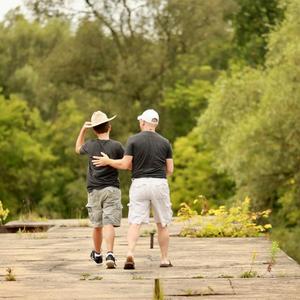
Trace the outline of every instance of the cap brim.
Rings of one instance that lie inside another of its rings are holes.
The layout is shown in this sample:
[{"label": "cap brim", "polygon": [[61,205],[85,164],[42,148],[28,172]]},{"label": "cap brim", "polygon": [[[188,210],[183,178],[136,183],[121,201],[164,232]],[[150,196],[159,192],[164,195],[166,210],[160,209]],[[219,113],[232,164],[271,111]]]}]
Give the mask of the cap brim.
[{"label": "cap brim", "polygon": [[139,121],[144,121],[151,124],[158,124],[159,123],[159,119],[157,122],[148,121],[144,119],[143,118],[142,116],[138,116],[137,119]]}]

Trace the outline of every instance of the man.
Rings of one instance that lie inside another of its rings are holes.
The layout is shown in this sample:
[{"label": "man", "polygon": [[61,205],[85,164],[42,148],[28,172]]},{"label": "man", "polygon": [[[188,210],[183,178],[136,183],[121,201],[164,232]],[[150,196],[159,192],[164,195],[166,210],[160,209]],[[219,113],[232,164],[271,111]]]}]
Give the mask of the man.
[{"label": "man", "polygon": [[[87,177],[88,202],[86,206],[87,207],[90,220],[94,227],[93,232],[93,237],[94,249],[89,256],[98,264],[103,263],[103,257],[101,252],[102,240],[105,240],[107,249],[106,260],[106,264],[107,268],[115,268],[116,266],[113,250],[115,235],[114,227],[120,226],[122,214],[121,195],[119,187],[118,171],[110,166],[102,167],[97,167],[92,164],[92,159],[93,155],[98,155],[102,152],[108,153],[112,158],[119,159],[123,157],[124,149],[120,143],[109,138],[111,127],[109,121],[113,120],[116,116],[108,118],[106,114],[100,111],[95,111],[91,118],[91,122],[85,122],[78,136],[75,149],[78,154],[87,154],[89,158]],[[92,128],[98,138],[84,142],[86,132],[88,128]]]},{"label": "man", "polygon": [[124,157],[118,160],[113,159],[106,155],[104,150],[102,153],[103,157],[95,156],[93,162],[96,166],[109,165],[118,169],[128,169],[132,167],[132,182],[129,194],[130,199],[128,221],[129,219],[128,242],[128,251],[124,269],[135,269],[134,256],[134,251],[139,235],[139,231],[142,223],[149,223],[150,207],[153,207],[154,218],[157,225],[158,234],[158,238],[161,254],[161,258],[160,267],[171,267],[172,265],[168,257],[169,235],[167,225],[171,222],[172,216],[172,212],[168,184],[166,176],[173,173],[173,168],[172,150],[169,141],[155,132],[159,121],[159,114],[151,108],[142,113],[138,118],[141,132],[133,136],[128,139]]}]

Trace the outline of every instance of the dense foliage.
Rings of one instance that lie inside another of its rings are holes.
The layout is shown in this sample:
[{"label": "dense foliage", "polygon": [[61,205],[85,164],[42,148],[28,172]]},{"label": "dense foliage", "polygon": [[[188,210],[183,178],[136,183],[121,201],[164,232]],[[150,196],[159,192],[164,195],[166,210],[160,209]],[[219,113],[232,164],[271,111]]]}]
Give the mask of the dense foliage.
[{"label": "dense foliage", "polygon": [[[129,135],[138,131],[137,115],[145,108],[153,107],[161,113],[160,131],[173,142],[179,136],[185,136],[196,124],[196,119],[206,108],[208,95],[220,71],[225,69],[229,60],[232,35],[225,17],[233,13],[236,8],[234,1],[215,0],[211,2],[185,1],[141,1],[141,6],[131,7],[127,1],[105,1],[101,4],[97,1],[86,1],[86,12],[82,14],[72,10],[62,10],[63,1],[28,1],[34,20],[28,20],[17,10],[10,12],[0,26],[0,86],[2,95],[0,99],[0,146],[2,179],[0,185],[1,201],[10,208],[12,217],[20,213],[35,211],[48,217],[75,217],[85,213],[84,204],[86,200],[85,183],[86,160],[77,156],[74,151],[74,145],[78,132],[84,121],[89,119],[93,111],[101,109],[109,115],[117,114],[118,118],[113,123],[112,137],[124,143]],[[129,173],[121,172],[124,202],[128,200]]]},{"label": "dense foliage", "polygon": [[[27,1],[32,16],[28,19],[17,10],[10,12],[0,24],[0,200],[10,211],[10,218],[33,211],[45,217],[79,217],[85,214],[85,159],[77,156],[74,151],[75,139],[83,122],[89,119],[92,112],[99,109],[119,117],[113,121],[112,138],[125,142],[128,136],[138,130],[136,117],[143,109],[151,107],[158,110],[161,116],[159,131],[173,142],[175,165],[175,174],[170,180],[174,210],[178,210],[182,201],[190,205],[200,194],[206,197],[208,206],[232,203],[248,196],[253,200],[252,205],[259,210],[272,209],[273,235],[282,241],[299,239],[300,206],[299,202],[300,190],[299,156],[300,150],[299,128],[300,112],[299,68],[300,0],[225,0],[200,1],[196,0],[150,0],[128,1],[110,0],[100,1],[82,0],[85,10],[66,9],[62,0]],[[129,172],[121,172],[124,205],[128,200]],[[299,243],[282,243],[290,254],[299,259]]]},{"label": "dense foliage", "polygon": [[[200,216],[197,211],[185,203],[182,203],[178,213],[180,219],[187,221],[180,233],[181,236],[196,237],[256,237],[268,231],[268,229],[272,228],[271,224],[265,222],[269,217],[271,211],[267,210],[259,212],[252,212],[250,209],[250,199],[248,197],[238,205],[234,205],[228,209],[224,206],[221,206],[217,209],[211,209],[207,211],[207,216],[203,217],[200,213]],[[197,204],[197,200],[193,204]],[[209,217],[213,215],[213,219]]]},{"label": "dense foliage", "polygon": [[[286,17],[281,26],[272,32],[269,36],[268,51],[264,68],[233,67],[225,74],[218,79],[210,98],[209,106],[199,121],[199,129],[205,137],[205,141],[214,149],[218,169],[225,171],[234,181],[236,185],[236,198],[250,196],[254,201],[255,206],[261,208],[273,208],[273,224],[278,227],[274,231],[275,235],[284,243],[288,243],[284,236],[293,236],[292,240],[299,240],[300,212],[300,178],[299,165],[300,141],[299,137],[300,119],[300,71],[299,58],[300,52],[298,35],[300,34],[300,1],[290,1],[286,11]],[[294,245],[293,255],[299,259],[299,244],[290,243]],[[282,231],[279,227],[286,228],[287,234],[280,237],[275,231]]]}]

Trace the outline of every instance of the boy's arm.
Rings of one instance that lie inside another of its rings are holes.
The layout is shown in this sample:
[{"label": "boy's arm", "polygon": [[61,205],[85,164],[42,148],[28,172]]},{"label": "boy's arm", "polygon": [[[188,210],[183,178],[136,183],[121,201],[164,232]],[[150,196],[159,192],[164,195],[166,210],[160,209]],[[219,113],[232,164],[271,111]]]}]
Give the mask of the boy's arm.
[{"label": "boy's arm", "polygon": [[132,159],[133,157],[129,155],[125,155],[122,159],[110,159],[105,153],[101,152],[101,155],[103,156],[93,156],[93,158],[92,162],[95,166],[99,167],[100,166],[104,166],[109,165],[114,168],[119,169],[128,170],[126,169],[131,170],[132,166]]},{"label": "boy's arm", "polygon": [[91,125],[91,122],[85,122],[80,131],[76,141],[75,150],[76,153],[80,154],[80,150],[83,144],[84,144],[84,140],[85,134],[87,129],[91,127],[87,127]]}]

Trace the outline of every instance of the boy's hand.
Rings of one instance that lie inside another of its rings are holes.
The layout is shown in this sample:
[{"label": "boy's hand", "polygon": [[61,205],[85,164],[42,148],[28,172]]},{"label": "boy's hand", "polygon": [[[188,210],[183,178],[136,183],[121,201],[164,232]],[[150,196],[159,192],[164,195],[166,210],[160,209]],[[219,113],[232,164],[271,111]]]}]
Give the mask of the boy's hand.
[{"label": "boy's hand", "polygon": [[80,150],[83,144],[84,144],[85,136],[86,133],[88,128],[91,128],[92,123],[87,121],[82,125],[82,128],[81,128],[78,136],[76,141],[75,148],[75,152],[79,154],[80,154]]},{"label": "boy's hand", "polygon": [[83,125],[83,128],[88,129],[86,128],[91,128],[92,123],[90,121],[86,121]]},{"label": "boy's hand", "polygon": [[93,160],[92,161],[93,165],[97,166],[98,167],[105,166],[109,165],[110,158],[105,153],[101,152],[101,155],[103,156],[93,156]]}]

